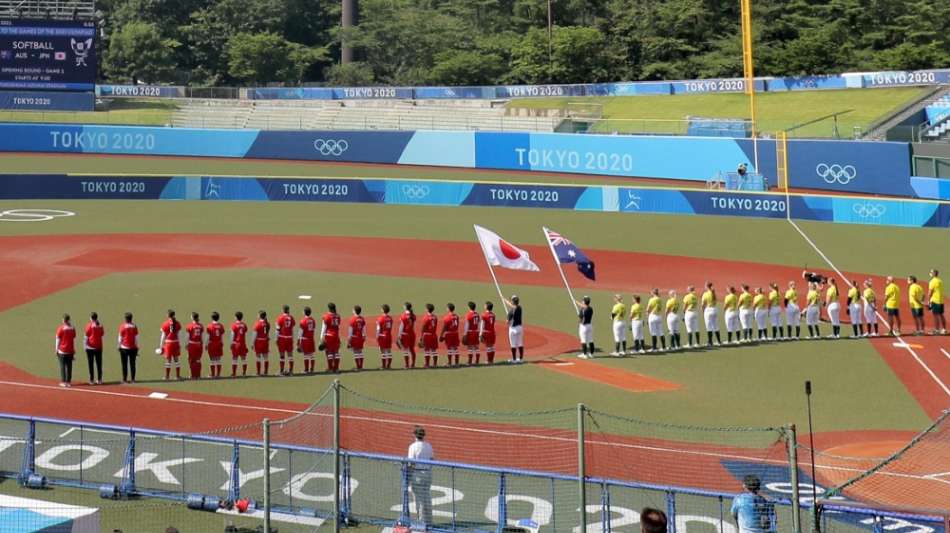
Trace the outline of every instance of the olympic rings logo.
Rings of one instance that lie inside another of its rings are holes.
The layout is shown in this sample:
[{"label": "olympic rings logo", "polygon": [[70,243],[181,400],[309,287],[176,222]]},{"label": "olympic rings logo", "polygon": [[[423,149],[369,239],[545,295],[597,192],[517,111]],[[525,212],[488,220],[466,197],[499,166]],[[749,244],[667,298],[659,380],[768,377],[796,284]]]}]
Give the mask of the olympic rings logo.
[{"label": "olympic rings logo", "polygon": [[877,204],[869,202],[859,203],[853,204],[852,209],[856,215],[864,219],[870,219],[868,218],[876,219],[882,217],[886,212],[886,207],[882,204]]},{"label": "olympic rings logo", "polygon": [[0,211],[0,222],[48,222],[55,218],[59,218],[77,216],[71,211],[64,211],[57,209],[8,209],[4,211]]},{"label": "olympic rings logo", "polygon": [[413,200],[419,200],[428,197],[431,191],[428,185],[402,185],[402,194],[407,198]]},{"label": "olympic rings logo", "polygon": [[843,165],[834,164],[830,165],[822,163],[816,166],[816,174],[823,179],[826,183],[831,184],[837,183],[842,185],[846,185],[857,178],[857,171],[855,167],[851,165]]},{"label": "olympic rings logo", "polygon": [[349,146],[348,142],[342,139],[338,140],[330,139],[316,139],[313,143],[315,150],[322,155],[327,156],[334,156],[338,157],[348,150]]}]

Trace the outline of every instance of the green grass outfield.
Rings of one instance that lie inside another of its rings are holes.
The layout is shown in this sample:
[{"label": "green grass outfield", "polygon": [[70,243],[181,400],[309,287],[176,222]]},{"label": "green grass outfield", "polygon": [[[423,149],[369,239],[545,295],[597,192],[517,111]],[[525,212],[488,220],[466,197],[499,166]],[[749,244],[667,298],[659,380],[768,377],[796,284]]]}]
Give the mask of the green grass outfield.
[{"label": "green grass outfield", "polygon": [[78,123],[89,124],[132,125],[143,126],[166,126],[170,124],[172,113],[178,108],[174,100],[150,99],[117,99],[112,101],[109,110],[103,111],[78,112],[32,111],[0,111],[0,122]]},{"label": "green grass outfield", "polygon": [[[383,398],[432,405],[500,411],[544,409],[584,402],[597,409],[652,420],[707,425],[772,425],[804,422],[800,383],[810,378],[822,395],[815,422],[821,429],[919,429],[928,423],[924,413],[867,341],[774,344],[770,345],[600,362],[684,384],[685,389],[671,393],[635,394],[574,379],[533,365],[425,372],[368,372],[343,376],[345,385]],[[294,203],[25,201],[4,203],[5,208],[73,209],[78,216],[40,224],[0,224],[0,235],[145,232],[355,235],[473,241],[471,223],[483,223],[517,243],[543,243],[538,227],[543,223],[567,234],[584,248],[649,252],[794,265],[821,265],[821,260],[785,221],[717,217],[642,215],[520,209],[409,207]],[[155,343],[162,311],[170,306],[185,311],[273,309],[303,293],[315,295],[316,303],[332,298],[343,310],[358,302],[371,311],[381,302],[475,300],[495,296],[487,274],[484,283],[445,282],[421,277],[400,279],[302,271],[242,270],[114,274],[0,313],[9,334],[7,360],[29,371],[50,377],[56,376],[55,361],[35,339],[46,337],[64,309],[79,317],[93,304],[111,327],[126,308],[135,311],[146,348]],[[806,228],[840,268],[876,274],[917,272],[922,276],[930,266],[950,264],[950,250],[933,244],[944,236],[938,231],[818,224]],[[302,401],[326,389],[330,376],[171,383],[160,387],[247,397]],[[561,288],[504,286],[523,295],[529,322],[572,333],[575,319],[566,309]],[[142,358],[141,378],[160,377],[160,359],[147,353]],[[594,304],[604,314],[610,299],[608,291],[594,291]],[[117,379],[117,355],[107,356],[107,378]],[[600,321],[596,341],[607,347],[609,328]],[[907,250],[929,250],[925,255],[898,253]],[[84,363],[79,363],[76,376],[82,376]],[[636,264],[630,266],[631,278],[636,277]],[[369,366],[377,366],[372,353]]]},{"label": "green grass outfield", "polygon": [[[764,132],[788,130],[791,137],[833,137],[833,121],[828,116],[838,113],[838,130],[842,138],[850,138],[857,127],[863,133],[873,123],[897,111],[921,96],[929,89],[915,88],[861,89],[762,93],[757,94],[757,130]],[[594,125],[594,131],[630,133],[685,133],[685,122],[665,123],[660,121],[682,121],[689,116],[716,118],[750,118],[748,98],[745,94],[697,94],[693,95],[669,95],[651,96],[542,98],[513,100],[508,106],[539,109],[565,109],[569,104],[598,104],[603,106],[603,121]]]}]

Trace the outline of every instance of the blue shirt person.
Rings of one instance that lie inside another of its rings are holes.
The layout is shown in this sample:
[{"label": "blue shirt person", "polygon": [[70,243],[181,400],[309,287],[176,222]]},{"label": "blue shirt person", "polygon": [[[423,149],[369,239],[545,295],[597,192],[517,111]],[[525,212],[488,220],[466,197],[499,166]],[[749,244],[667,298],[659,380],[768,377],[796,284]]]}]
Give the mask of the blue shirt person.
[{"label": "blue shirt person", "polygon": [[731,513],[739,528],[739,533],[770,533],[776,531],[774,504],[758,493],[762,484],[756,475],[746,475],[743,481],[746,491],[734,498],[731,508]]}]

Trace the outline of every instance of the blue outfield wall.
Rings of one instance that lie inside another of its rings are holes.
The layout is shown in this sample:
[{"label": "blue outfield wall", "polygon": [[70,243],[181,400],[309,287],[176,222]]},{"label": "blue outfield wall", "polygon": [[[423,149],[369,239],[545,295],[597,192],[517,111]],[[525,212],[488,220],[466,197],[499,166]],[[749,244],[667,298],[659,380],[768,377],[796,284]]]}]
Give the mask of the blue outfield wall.
[{"label": "blue outfield wall", "polygon": [[155,176],[151,177],[40,175],[0,175],[0,199],[141,199],[226,201],[281,201],[336,202],[388,205],[513,207],[605,212],[726,216],[783,219],[789,212],[794,219],[857,224],[949,228],[950,224],[950,203],[931,201],[798,194],[756,193],[635,187],[526,184],[419,180],[292,178],[200,177]]},{"label": "blue outfield wall", "polygon": [[[466,168],[553,172],[698,181],[703,182],[734,169],[742,162],[765,176],[771,185],[776,185],[776,141],[706,137],[596,135],[548,133],[407,131],[276,131],[29,124],[0,124],[0,151],[123,154],[275,159],[439,166]],[[791,140],[788,146],[791,187],[847,193],[861,193],[916,197],[920,188],[911,183],[911,151],[908,143],[842,141]],[[754,165],[756,144],[758,148],[759,168]]]}]

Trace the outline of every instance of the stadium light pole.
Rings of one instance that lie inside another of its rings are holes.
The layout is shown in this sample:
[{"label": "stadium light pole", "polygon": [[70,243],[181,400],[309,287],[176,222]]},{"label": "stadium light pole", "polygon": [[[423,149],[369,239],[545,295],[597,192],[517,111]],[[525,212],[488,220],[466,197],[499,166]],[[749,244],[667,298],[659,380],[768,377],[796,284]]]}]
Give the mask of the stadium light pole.
[{"label": "stadium light pole", "polygon": [[548,50],[549,62],[548,66],[549,76],[549,81],[553,83],[553,11],[552,6],[553,0],[547,0],[547,10]]},{"label": "stadium light pole", "polygon": [[341,64],[350,64],[353,60],[353,49],[347,42],[345,33],[354,26],[356,16],[357,0],[342,0],[341,7],[341,26],[344,32],[343,38],[341,40]]},{"label": "stadium light pole", "polygon": [[741,18],[742,38],[745,91],[749,98],[751,125],[751,133],[753,141],[755,171],[760,174],[757,138],[756,110],[755,97],[754,72],[752,23],[751,8],[751,0],[740,0],[741,10]]}]

